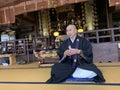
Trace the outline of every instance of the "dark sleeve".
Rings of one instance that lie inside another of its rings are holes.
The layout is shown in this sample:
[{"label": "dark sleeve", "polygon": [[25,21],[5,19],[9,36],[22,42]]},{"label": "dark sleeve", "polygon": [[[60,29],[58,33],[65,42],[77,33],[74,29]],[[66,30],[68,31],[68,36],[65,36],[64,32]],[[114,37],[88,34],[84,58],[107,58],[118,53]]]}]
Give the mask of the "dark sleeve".
[{"label": "dark sleeve", "polygon": [[93,55],[92,46],[90,42],[88,40],[84,39],[82,41],[82,48],[84,59],[87,63],[93,63]]},{"label": "dark sleeve", "polygon": [[61,60],[62,56],[63,58],[64,51],[68,48],[67,45],[67,41],[65,40],[60,46],[57,51],[57,53]]}]

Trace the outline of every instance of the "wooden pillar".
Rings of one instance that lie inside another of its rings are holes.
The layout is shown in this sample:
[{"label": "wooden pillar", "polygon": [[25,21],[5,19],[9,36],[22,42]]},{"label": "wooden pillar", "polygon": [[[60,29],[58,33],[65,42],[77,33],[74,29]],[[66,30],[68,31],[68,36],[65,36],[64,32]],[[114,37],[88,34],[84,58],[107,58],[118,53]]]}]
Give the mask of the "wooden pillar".
[{"label": "wooden pillar", "polygon": [[108,23],[108,27],[111,28],[113,27],[113,24],[112,15],[115,10],[115,7],[108,7],[108,16],[109,22]]},{"label": "wooden pillar", "polygon": [[107,22],[107,27],[110,28],[113,26],[112,23],[113,25],[112,20],[112,13],[114,9],[113,7],[109,7],[107,0],[106,2],[106,10]]},{"label": "wooden pillar", "polygon": [[112,28],[113,24],[112,19],[112,13],[110,11],[108,14],[109,23],[108,21],[108,28]]}]

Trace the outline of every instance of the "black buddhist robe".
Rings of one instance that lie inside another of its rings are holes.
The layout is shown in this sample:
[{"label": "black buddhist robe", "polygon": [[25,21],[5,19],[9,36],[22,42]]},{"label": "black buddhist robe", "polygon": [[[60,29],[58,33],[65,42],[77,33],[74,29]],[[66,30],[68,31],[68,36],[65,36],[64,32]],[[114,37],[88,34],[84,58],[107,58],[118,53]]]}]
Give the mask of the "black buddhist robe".
[{"label": "black buddhist robe", "polygon": [[[76,44],[75,46],[76,43],[75,43],[77,39],[79,39],[78,48],[79,49],[83,51],[83,53],[84,57],[82,57],[79,55],[76,65],[76,67],[79,67],[83,69],[94,71],[94,72],[98,75],[94,77],[93,81],[96,82],[105,82],[105,80],[102,73],[96,66],[96,65],[93,64],[93,57],[92,46],[90,42],[84,38],[82,37],[77,36],[73,43],[72,43],[70,39],[65,40],[59,48],[57,52],[61,60],[62,56],[63,58],[64,51],[68,49],[69,43],[73,49],[74,47],[75,49]],[[47,80],[46,83],[59,83],[64,81],[69,77],[72,75],[76,68],[72,68],[71,66],[73,63],[73,61],[71,57],[73,57],[68,56],[60,63],[54,64],[51,69],[51,75],[50,79]]]}]

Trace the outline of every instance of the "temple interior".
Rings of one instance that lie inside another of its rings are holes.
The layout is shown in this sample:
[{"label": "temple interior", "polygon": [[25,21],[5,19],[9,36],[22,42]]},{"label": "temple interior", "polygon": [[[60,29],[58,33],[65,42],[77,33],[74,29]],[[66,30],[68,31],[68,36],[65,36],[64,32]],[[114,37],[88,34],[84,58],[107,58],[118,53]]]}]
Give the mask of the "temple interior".
[{"label": "temple interior", "polygon": [[[120,90],[120,78],[119,80],[120,72],[120,14],[120,0],[0,0],[0,59],[0,90],[27,90],[25,89],[33,90],[51,90],[60,89],[64,90],[68,89],[72,90],[74,89],[79,90],[77,89],[86,90],[107,90],[105,89],[114,90]],[[98,84],[94,83],[86,82],[66,82],[58,84],[45,84],[44,82],[49,78],[51,67],[54,64],[59,62],[59,58],[57,54],[57,50],[64,40],[68,38],[66,34],[66,26],[69,24],[73,24],[77,27],[78,35],[85,38],[92,43],[93,51],[93,61],[96,66],[98,66],[105,76],[107,82]],[[40,56],[44,59],[44,63],[40,63]],[[45,53],[40,54],[39,52],[43,50]]]}]

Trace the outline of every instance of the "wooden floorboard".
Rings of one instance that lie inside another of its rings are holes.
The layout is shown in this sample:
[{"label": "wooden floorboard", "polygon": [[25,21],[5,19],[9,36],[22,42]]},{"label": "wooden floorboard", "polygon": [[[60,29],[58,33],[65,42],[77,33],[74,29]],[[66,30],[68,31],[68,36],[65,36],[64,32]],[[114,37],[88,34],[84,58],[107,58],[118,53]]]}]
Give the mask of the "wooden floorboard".
[{"label": "wooden floorboard", "polygon": [[47,65],[50,67],[44,67],[40,68],[38,65],[38,63],[31,63],[27,64],[21,65],[16,65],[4,67],[1,64],[0,67],[0,90],[67,90],[67,89],[71,90],[75,89],[76,90],[109,90],[120,90],[120,77],[119,79],[120,73],[120,63],[96,63],[96,64],[98,67],[103,73],[106,80],[106,82],[104,83],[98,83],[100,84],[92,83],[84,83],[80,82],[78,83],[72,82],[74,83],[69,83],[51,84],[45,84],[44,82],[50,77],[50,73],[51,69],[50,66],[52,65]]},{"label": "wooden floorboard", "polygon": [[120,86],[112,86],[98,85],[71,85],[73,84],[69,85],[63,84],[65,85],[61,84],[0,84],[0,90],[120,90]]}]

